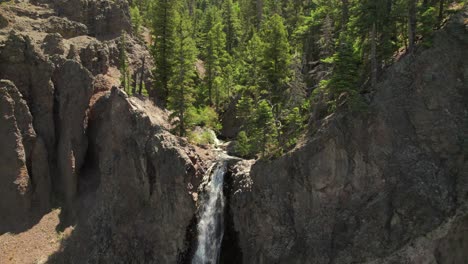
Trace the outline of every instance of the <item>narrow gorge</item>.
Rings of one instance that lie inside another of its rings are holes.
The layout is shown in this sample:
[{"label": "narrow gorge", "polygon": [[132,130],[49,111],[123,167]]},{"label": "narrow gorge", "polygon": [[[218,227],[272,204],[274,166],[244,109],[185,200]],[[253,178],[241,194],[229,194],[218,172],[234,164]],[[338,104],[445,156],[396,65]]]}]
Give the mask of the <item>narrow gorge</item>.
[{"label": "narrow gorge", "polygon": [[[222,118],[222,129],[199,133],[209,138],[209,144],[198,144],[174,132],[173,112],[155,103],[150,95],[122,90],[121,53],[127,54],[127,68],[140,77],[141,87],[152,87],[155,79],[153,52],[143,38],[135,37],[128,0],[30,0],[7,4],[0,2],[0,263],[132,263],[225,264],[278,263],[348,264],[352,263],[381,264],[465,264],[468,259],[468,7],[454,12],[441,28],[433,32],[430,45],[419,48],[414,54],[400,55],[393,64],[385,65],[375,87],[362,92],[368,111],[356,113],[348,109],[346,92],[339,98],[332,114],[318,106],[307,118],[307,127],[292,147],[275,156],[264,158],[262,153],[248,158],[236,158],[231,134],[238,134],[238,113],[227,103]],[[206,69],[197,61],[197,74],[207,76]],[[122,31],[126,38],[122,49]],[[199,100],[188,97],[185,102]],[[260,140],[250,145],[262,145]]]}]

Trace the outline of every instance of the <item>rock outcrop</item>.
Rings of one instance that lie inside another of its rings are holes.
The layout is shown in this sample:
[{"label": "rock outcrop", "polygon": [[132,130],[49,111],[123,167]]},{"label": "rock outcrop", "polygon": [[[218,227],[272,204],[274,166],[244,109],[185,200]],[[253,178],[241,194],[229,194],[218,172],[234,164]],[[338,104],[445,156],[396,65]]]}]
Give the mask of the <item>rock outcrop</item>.
[{"label": "rock outcrop", "polygon": [[[15,86],[10,82],[0,81],[0,108],[1,112],[0,125],[0,132],[2,136],[0,139],[0,145],[2,150],[0,153],[0,168],[2,168],[0,188],[2,195],[0,206],[2,212],[0,233],[6,226],[8,227],[16,221],[16,217],[25,217],[30,207],[31,183],[27,166],[25,145],[35,136],[34,131],[31,131],[31,116],[28,108]],[[23,145],[23,133],[26,137]]]},{"label": "rock outcrop", "polygon": [[[239,191],[229,201],[235,228],[238,234],[243,263],[367,263],[461,263],[468,258],[468,240],[459,233],[466,232],[468,212],[463,207],[468,197],[468,147],[466,143],[468,132],[468,33],[465,25],[468,12],[454,17],[445,28],[434,35],[432,48],[422,49],[412,56],[408,55],[389,69],[376,88],[367,114],[354,114],[339,110],[336,114],[325,119],[320,127],[311,131],[306,141],[300,147],[275,161],[260,161],[253,166],[248,180],[253,182],[247,189],[238,186]],[[446,232],[436,231],[445,228]]]},{"label": "rock outcrop", "polygon": [[[99,28],[98,22],[92,19],[85,25],[77,21],[73,21],[73,14],[65,12],[68,17],[57,16],[57,11],[27,3],[7,4],[0,7],[3,22],[0,31],[0,80],[2,80],[2,111],[3,121],[1,159],[2,177],[1,208],[0,233],[20,231],[39,220],[43,211],[49,209],[51,200],[55,201],[55,206],[65,206],[68,217],[62,218],[72,218],[77,212],[73,208],[79,193],[79,179],[86,162],[88,150],[88,121],[90,108],[96,100],[114,85],[118,85],[119,74],[118,67],[120,63],[119,33],[112,39],[102,41],[87,35],[88,27]],[[145,82],[147,87],[151,87],[149,70],[152,64],[148,51],[129,34],[128,38],[130,67],[134,71],[140,71],[139,65],[142,57],[146,58]],[[111,1],[101,6],[95,1],[88,1],[90,5],[94,5],[102,20],[112,24],[123,18],[129,23],[129,16],[108,17],[128,12],[126,4]],[[60,5],[69,5],[66,0],[48,4],[59,9]],[[83,1],[76,1],[83,5],[88,5]]]},{"label": "rock outcrop", "polygon": [[169,133],[162,127],[152,122],[149,116],[139,110],[139,100],[134,99],[130,101],[125,94],[115,88],[111,93],[104,96],[97,102],[90,113],[89,130],[90,141],[87,162],[81,173],[81,208],[86,208],[76,224],[77,226],[71,238],[65,242],[63,251],[50,259],[52,263],[62,263],[80,259],[84,262],[123,263],[135,262],[140,263],[176,263],[178,256],[186,250],[186,229],[190,223],[195,211],[195,204],[189,191],[193,190],[192,177],[202,177],[196,170],[193,157],[188,156],[192,149],[185,142]]},{"label": "rock outcrop", "polygon": [[[88,30],[91,35],[101,39],[111,39],[120,35],[122,31],[130,33],[132,29],[129,10],[127,1],[121,0],[90,1],[84,0],[55,0],[51,1],[45,0],[34,0],[30,2],[38,4],[47,4],[54,10],[58,17],[64,17],[70,20],[86,25]],[[66,31],[69,32],[83,32],[83,26],[74,25],[66,20],[63,22],[59,23],[57,28],[62,29],[64,24],[68,28],[76,28],[76,30]],[[58,23],[51,23],[52,26]]]}]

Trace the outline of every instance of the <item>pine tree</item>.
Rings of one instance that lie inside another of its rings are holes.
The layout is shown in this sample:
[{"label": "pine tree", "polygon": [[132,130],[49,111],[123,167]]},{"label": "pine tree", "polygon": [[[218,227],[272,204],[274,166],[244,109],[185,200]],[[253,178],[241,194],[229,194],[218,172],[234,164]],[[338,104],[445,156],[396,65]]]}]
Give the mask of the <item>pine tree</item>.
[{"label": "pine tree", "polygon": [[243,57],[245,65],[244,70],[245,68],[244,74],[246,79],[245,82],[247,86],[252,90],[258,91],[261,84],[263,84],[265,79],[262,71],[263,61],[263,56],[264,44],[263,42],[256,32],[254,32],[251,38],[248,42],[245,50],[243,54]]},{"label": "pine tree", "polygon": [[221,82],[222,66],[224,66],[224,62],[227,60],[225,48],[226,44],[226,36],[223,31],[223,27],[222,23],[216,23],[211,29],[208,33],[207,37],[205,55],[206,83],[208,91],[208,104],[217,108],[219,107],[221,100]]},{"label": "pine tree", "polygon": [[238,46],[240,39],[240,23],[238,17],[237,7],[233,4],[232,0],[225,0],[223,4],[223,13],[224,27],[224,31],[226,35],[226,49],[229,54],[233,55],[234,49]]},{"label": "pine tree", "polygon": [[191,36],[191,29],[188,22],[188,13],[184,16],[177,15],[175,20],[176,24],[174,35],[174,60],[172,61],[173,69],[169,83],[169,87],[171,91],[168,98],[168,106],[173,112],[171,115],[171,119],[180,136],[184,136],[190,123],[190,115],[188,115],[188,111],[193,107],[194,84],[193,80],[196,76],[195,67],[194,67],[197,56],[197,51],[195,43]]},{"label": "pine tree", "polygon": [[129,70],[128,60],[126,52],[126,33],[122,32],[120,40],[120,72],[121,78],[120,76],[121,85],[126,92],[130,92],[130,88],[132,80],[131,79],[130,68]]},{"label": "pine tree", "polygon": [[174,40],[174,35],[176,11],[178,5],[178,1],[170,0],[156,0],[156,1],[153,7],[153,16],[152,31],[154,38],[154,44],[152,48],[153,56],[155,59],[155,68],[154,72],[155,82],[155,92],[157,98],[161,99],[162,103],[165,104],[169,95],[169,82],[172,72],[172,67]]},{"label": "pine tree", "polygon": [[255,112],[255,122],[256,132],[253,136],[254,139],[258,139],[254,142],[258,142],[258,146],[257,153],[262,153],[262,157],[274,150],[277,145],[277,131],[274,117],[273,116],[272,107],[266,100],[262,100],[258,102],[257,108]]},{"label": "pine tree", "polygon": [[265,75],[268,81],[269,95],[273,104],[280,104],[285,94],[286,89],[286,85],[289,80],[291,73],[290,67],[291,61],[290,46],[287,37],[286,29],[283,23],[283,19],[278,14],[274,14],[267,22],[264,28],[264,38],[263,42],[265,43],[264,58],[263,60]]},{"label": "pine tree", "polygon": [[340,45],[337,50],[333,58],[334,66],[332,75],[328,84],[330,90],[334,99],[337,99],[341,94],[345,92],[349,94],[354,95],[358,89],[359,73],[360,65],[359,60],[353,48],[353,43],[349,36],[343,33],[340,37]]}]

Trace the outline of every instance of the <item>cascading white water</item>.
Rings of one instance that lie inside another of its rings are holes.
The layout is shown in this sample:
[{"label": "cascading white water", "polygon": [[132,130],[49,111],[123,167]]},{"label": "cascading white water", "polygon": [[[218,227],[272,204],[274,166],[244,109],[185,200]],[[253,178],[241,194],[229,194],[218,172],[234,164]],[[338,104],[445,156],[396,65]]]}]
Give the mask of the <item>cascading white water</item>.
[{"label": "cascading white water", "polygon": [[197,228],[198,232],[197,243],[197,248],[191,264],[217,264],[220,256],[220,248],[224,233],[224,205],[223,184],[227,166],[225,161],[220,161],[214,166],[214,170],[212,174],[213,167],[207,172],[208,178],[211,173],[211,180],[205,188],[206,195],[202,201],[199,222]]}]

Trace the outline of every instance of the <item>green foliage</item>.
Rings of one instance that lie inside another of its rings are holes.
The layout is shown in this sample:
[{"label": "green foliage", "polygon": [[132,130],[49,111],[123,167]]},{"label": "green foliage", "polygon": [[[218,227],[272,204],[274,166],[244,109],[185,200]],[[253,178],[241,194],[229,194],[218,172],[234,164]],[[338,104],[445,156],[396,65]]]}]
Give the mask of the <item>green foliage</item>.
[{"label": "green foliage", "polygon": [[213,134],[209,131],[204,130],[202,131],[192,131],[188,132],[188,140],[192,143],[203,146],[203,145],[207,145],[214,144],[215,142],[213,136]]},{"label": "green foliage", "polygon": [[177,15],[175,19],[176,25],[174,35],[174,45],[173,50],[175,55],[174,59],[171,63],[173,66],[169,82],[169,88],[171,91],[168,98],[168,106],[173,112],[171,115],[171,120],[179,134],[179,135],[184,136],[187,128],[191,123],[191,116],[187,113],[193,106],[194,99],[193,80],[196,75],[194,65],[198,52],[194,41],[191,36],[191,30],[190,26],[185,18]]},{"label": "green foliage", "polygon": [[217,131],[221,130],[222,127],[219,121],[219,117],[217,113],[212,107],[206,106],[205,107],[195,108],[190,109],[189,113],[191,122],[191,126],[198,126],[208,128]]},{"label": "green foliage", "polygon": [[[149,92],[173,111],[171,118],[179,135],[188,135],[195,142],[205,142],[209,139],[201,133],[191,134],[194,127],[210,128],[219,132],[220,128],[219,115],[232,106],[232,101],[237,100],[237,117],[241,122],[241,131],[237,137],[236,149],[239,155],[247,157],[274,157],[294,147],[298,142],[312,111],[319,111],[321,117],[345,106],[351,111],[366,112],[368,106],[361,94],[374,88],[384,68],[413,43],[425,46],[431,45],[430,35],[434,29],[440,26],[445,16],[450,13],[448,1],[382,0],[312,0],[261,0],[192,0],[188,1],[152,0],[132,1],[131,13],[133,26],[136,34],[142,26],[151,26],[153,40],[152,53],[155,60],[154,76],[155,84]],[[121,63],[122,81],[124,88],[130,85],[128,65],[123,48]],[[416,26],[412,23],[409,31],[408,21],[416,20]],[[416,9],[410,3],[417,3]]]},{"label": "green foliage", "polygon": [[239,157],[251,158],[253,153],[252,143],[247,134],[245,131],[240,131],[237,137],[237,139],[235,143],[235,151],[236,155],[241,156]]},{"label": "green foliage", "polygon": [[166,102],[169,96],[169,82],[174,69],[172,64],[174,56],[174,38],[176,23],[177,12],[179,5],[178,1],[168,0],[153,0],[155,1],[152,6],[152,31],[154,42],[152,49],[153,56],[155,59],[155,67],[154,74],[155,82],[154,87],[156,96],[164,103]]},{"label": "green foliage", "polygon": [[121,87],[129,94],[131,90],[131,86],[133,82],[131,76],[130,69],[128,64],[128,60],[126,52],[126,33],[122,32],[120,39],[119,46],[120,44],[120,57],[119,55],[120,63],[120,75]]},{"label": "green foliage", "polygon": [[218,109],[221,103],[222,99],[222,93],[223,93],[221,85],[222,81],[222,69],[228,60],[225,48],[226,46],[226,35],[223,30],[223,26],[221,22],[218,22],[210,29],[207,35],[206,42],[206,49],[204,54],[206,59],[205,61],[206,75],[206,83],[208,90],[208,104],[214,106]]},{"label": "green foliage", "polygon": [[422,13],[418,21],[420,21],[419,26],[420,30],[420,34],[425,37],[423,37],[422,45],[427,48],[432,46],[432,37],[431,33],[436,26],[437,24],[437,11],[435,7],[430,7],[425,10]]},{"label": "green foliage", "polygon": [[282,19],[278,14],[275,14],[267,21],[263,30],[263,37],[265,45],[263,61],[265,75],[268,81],[269,91],[272,102],[275,104],[281,103],[283,96],[285,95],[286,85],[289,80],[291,74],[290,67],[291,61],[290,46],[287,37],[287,32]]},{"label": "green foliage", "polygon": [[130,13],[132,24],[133,30],[135,34],[135,35],[140,36],[141,32],[141,28],[143,24],[143,18],[140,13],[138,6],[135,5],[130,7]]},{"label": "green foliage", "polygon": [[278,142],[277,140],[278,132],[275,120],[273,116],[272,107],[266,100],[260,100],[254,108],[253,105],[253,101],[250,97],[245,97],[240,99],[237,107],[239,116],[237,117],[244,121],[244,125],[242,128],[243,133],[239,134],[237,141],[237,145],[236,149],[241,149],[239,154],[248,157],[261,153],[263,157],[274,154],[274,152],[278,147]]},{"label": "green foliage", "polygon": [[224,31],[226,35],[226,51],[231,55],[234,53],[234,49],[239,45],[241,32],[240,31],[240,22],[238,16],[239,9],[237,5],[234,4],[232,0],[225,0],[223,4],[223,13],[224,27]]},{"label": "green foliage", "polygon": [[304,119],[300,111],[299,107],[294,107],[292,110],[287,112],[284,121],[284,125],[281,130],[281,134],[282,144],[281,144],[285,149],[289,149],[293,147],[297,144],[299,136],[300,136],[304,128]]},{"label": "green foliage", "polygon": [[357,55],[353,50],[352,43],[349,37],[343,36],[340,41],[340,45],[337,49],[337,51],[333,56],[333,62],[334,68],[330,79],[327,84],[328,89],[329,88],[334,99],[336,99],[343,93],[347,93],[354,94],[358,90],[358,86],[360,65],[359,57]]}]

